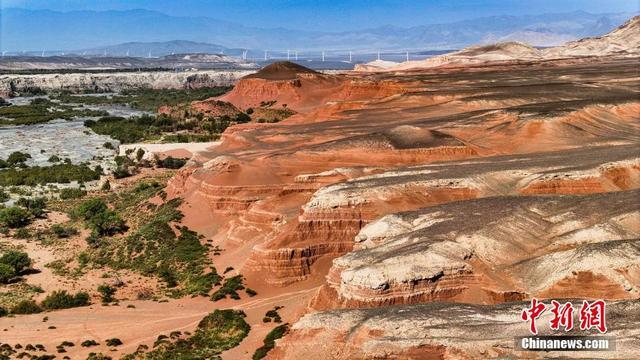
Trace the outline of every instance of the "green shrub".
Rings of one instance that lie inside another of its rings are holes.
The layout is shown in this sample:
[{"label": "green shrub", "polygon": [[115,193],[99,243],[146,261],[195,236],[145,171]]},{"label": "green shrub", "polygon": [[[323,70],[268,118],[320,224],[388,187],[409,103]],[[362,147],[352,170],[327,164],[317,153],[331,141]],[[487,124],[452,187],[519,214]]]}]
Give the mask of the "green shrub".
[{"label": "green shrub", "polygon": [[51,231],[59,238],[67,238],[71,236],[77,235],[79,233],[78,230],[73,227],[69,226],[65,226],[61,224],[55,224],[51,227]]},{"label": "green shrub", "polygon": [[83,347],[88,347],[97,346],[100,344],[94,340],[90,339],[92,340],[86,340],[81,343],[82,348]]},{"label": "green shrub", "polygon": [[27,160],[31,158],[31,155],[27,153],[23,153],[19,151],[17,151],[10,154],[6,161],[9,166],[14,166],[25,163]]},{"label": "green shrub", "polygon": [[243,275],[238,275],[231,278],[225,280],[223,285],[212,295],[211,300],[216,301],[226,298],[228,296],[233,299],[240,299],[240,295],[236,292],[245,288],[243,285]]},{"label": "green shrub", "polygon": [[11,265],[0,263],[0,283],[7,284],[16,274],[14,269]]},{"label": "green shrub", "polygon": [[21,239],[26,239],[31,237],[31,232],[25,228],[20,228],[16,230],[13,236],[14,238]]},{"label": "green shrub", "polygon": [[284,324],[275,328],[269,332],[263,341],[264,345],[256,350],[252,358],[254,360],[259,360],[265,357],[269,351],[275,347],[275,340],[282,338],[288,332],[289,328],[289,324]]},{"label": "green shrub", "polygon": [[31,222],[32,218],[32,214],[27,210],[23,208],[15,206],[4,208],[5,209],[0,209],[0,223],[9,228],[16,228],[23,227],[27,225]]},{"label": "green shrub", "polygon": [[10,195],[2,189],[0,189],[0,203],[3,203],[9,200],[10,199]]},{"label": "green shrub", "polygon": [[170,156],[166,158],[161,160],[157,160],[157,165],[159,168],[178,169],[184,166],[186,163],[188,159],[174,158]]},{"label": "green shrub", "polygon": [[[3,307],[0,307],[0,317],[4,317],[8,315],[9,313],[7,309]],[[16,348],[18,348],[18,345],[16,345]]]},{"label": "green shrub", "polygon": [[5,264],[11,266],[16,274],[21,273],[25,269],[31,266],[32,261],[29,257],[27,253],[18,251],[11,250],[7,252],[0,257],[0,263]]},{"label": "green shrub", "polygon": [[105,342],[107,346],[111,347],[118,346],[122,345],[123,343],[120,339],[116,338],[110,338],[112,339],[107,339]]},{"label": "green shrub", "polygon": [[44,216],[44,211],[46,207],[46,199],[40,197],[37,198],[21,198],[16,201],[16,205],[27,209],[33,216],[38,218]]},{"label": "green shrub", "polygon": [[114,287],[104,284],[98,286],[97,290],[101,295],[102,299],[102,303],[106,304],[114,301],[113,295],[115,294],[116,290]]},{"label": "green shrub", "polygon": [[60,190],[59,196],[61,200],[76,199],[81,198],[87,195],[87,193],[85,190],[76,188],[65,188]]},{"label": "green shrub", "polygon": [[11,313],[16,314],[33,314],[42,312],[42,310],[40,306],[37,305],[35,301],[31,300],[23,300],[15,305],[11,310]]},{"label": "green shrub", "polygon": [[56,155],[51,155],[48,160],[48,162],[55,163],[55,162],[59,162],[61,161],[60,157],[59,157]]},{"label": "green shrub", "polygon": [[127,228],[124,222],[117,213],[109,209],[104,201],[97,198],[84,201],[74,212],[74,216],[84,219],[89,228],[99,236],[109,235],[113,235],[117,233],[126,231]]},{"label": "green shrub", "polygon": [[74,295],[69,294],[66,290],[61,290],[59,291],[54,291],[45,298],[41,303],[42,307],[48,310],[64,309],[69,308],[77,307],[86,306],[90,305],[89,294],[85,292],[79,292]]}]

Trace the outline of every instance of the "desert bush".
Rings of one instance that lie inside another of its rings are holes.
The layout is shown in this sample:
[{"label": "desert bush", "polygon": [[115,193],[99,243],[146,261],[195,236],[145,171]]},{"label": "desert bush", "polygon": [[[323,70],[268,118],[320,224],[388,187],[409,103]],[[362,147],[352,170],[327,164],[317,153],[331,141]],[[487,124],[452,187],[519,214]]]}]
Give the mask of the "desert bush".
[{"label": "desert bush", "polygon": [[34,217],[38,218],[44,216],[44,211],[46,207],[46,199],[41,197],[35,198],[26,198],[22,197],[16,201],[16,205],[24,208],[28,210]]},{"label": "desert bush", "polygon": [[81,198],[87,195],[87,194],[86,190],[75,188],[65,188],[60,190],[59,196],[61,200],[76,199]]},{"label": "desert bush", "polygon": [[81,343],[82,348],[83,347],[88,347],[97,346],[100,344],[94,340],[90,339],[91,340],[86,340]]},{"label": "desert bush", "polygon": [[55,224],[51,227],[51,231],[59,238],[67,238],[71,236],[77,235],[79,233],[77,229],[73,227],[69,226],[65,226],[61,224]]},{"label": "desert bush", "polygon": [[19,151],[15,151],[9,155],[6,161],[9,166],[15,166],[17,165],[24,164],[27,160],[31,158],[31,155],[27,153],[23,153]]},{"label": "desert bush", "polygon": [[14,238],[19,239],[25,239],[30,238],[32,234],[31,233],[28,229],[24,228],[18,228],[15,232],[13,236]]},{"label": "desert bush", "polygon": [[0,210],[0,223],[9,228],[16,228],[23,227],[29,224],[32,220],[32,214],[27,210],[23,208],[15,206],[5,208]]},{"label": "desert bush", "polygon": [[7,283],[16,275],[15,271],[13,267],[7,264],[0,263],[0,283],[6,284]]},{"label": "desert bush", "polygon": [[5,264],[11,266],[16,274],[21,273],[25,269],[31,266],[32,261],[29,257],[27,253],[19,251],[11,250],[3,254],[0,258],[0,263]]},{"label": "desert bush", "polygon": [[108,339],[105,341],[106,345],[111,347],[118,346],[122,345],[123,343],[120,339],[116,338],[110,338],[112,339]]},{"label": "desert bush", "polygon": [[284,324],[279,326],[278,326],[269,332],[263,341],[264,345],[256,350],[252,358],[254,360],[259,360],[265,357],[269,351],[275,347],[275,340],[282,338],[289,330],[289,324]]},{"label": "desert bush", "polygon": [[24,300],[19,302],[11,309],[11,313],[14,314],[33,314],[42,312],[42,309],[35,301],[31,300]]},{"label": "desert bush", "polygon": [[77,307],[86,306],[90,305],[89,294],[85,292],[79,292],[74,295],[69,294],[66,290],[61,290],[59,291],[54,291],[45,298],[41,303],[42,307],[48,310],[64,309],[69,308]]},{"label": "desert bush", "polygon": [[169,156],[164,159],[158,160],[157,161],[157,165],[159,168],[178,169],[182,167],[186,164],[187,160],[188,159],[174,158],[170,156]]},{"label": "desert bush", "polygon": [[105,284],[101,284],[103,285],[98,286],[97,290],[101,295],[102,299],[102,303],[106,304],[114,301],[113,295],[115,294],[116,290],[114,287]]}]

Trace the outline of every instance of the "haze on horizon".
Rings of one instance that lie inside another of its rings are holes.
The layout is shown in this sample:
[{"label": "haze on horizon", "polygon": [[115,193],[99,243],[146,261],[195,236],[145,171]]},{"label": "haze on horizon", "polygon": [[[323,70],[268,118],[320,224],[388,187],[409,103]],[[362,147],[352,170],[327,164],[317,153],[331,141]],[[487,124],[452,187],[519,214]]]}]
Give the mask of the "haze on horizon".
[{"label": "haze on horizon", "polygon": [[143,9],[160,12],[172,16],[197,17],[206,17],[239,23],[249,26],[272,28],[282,27],[291,29],[334,32],[339,31],[349,31],[390,25],[401,27],[407,27],[438,23],[445,23],[482,17],[506,15],[516,16],[579,11],[600,13],[638,12],[638,2],[633,0],[609,0],[605,2],[600,0],[534,0],[525,2],[516,0],[461,0],[457,1],[435,0],[418,1],[396,0],[277,0],[270,1],[254,0],[166,0],[160,1],[144,0],[4,0],[0,4],[0,8],[21,8],[35,10],[74,11],[98,11]]},{"label": "haze on horizon", "polygon": [[[413,34],[401,33],[405,29],[435,24],[446,24],[492,16],[527,17],[537,16],[532,23],[547,32],[559,33],[547,28],[544,20],[553,14],[565,14],[565,19],[555,19],[556,24],[565,20],[573,21],[571,13],[592,14],[596,17],[605,14],[625,14],[625,18],[638,12],[637,1],[611,0],[606,2],[595,0],[570,0],[564,1],[544,0],[524,1],[508,0],[413,1],[385,0],[338,0],[334,1],[288,0],[261,1],[257,0],[187,0],[183,1],[121,0],[3,0],[0,4],[0,48],[5,51],[62,50],[73,50],[131,42],[186,40],[257,49],[293,46],[311,48],[316,45],[309,43],[324,35],[358,33],[350,38],[336,37],[317,44],[321,47],[343,44],[350,48],[354,43],[386,48],[404,38],[409,43],[417,41],[416,47],[439,49],[465,46],[476,40],[468,37],[468,30],[465,39],[446,39],[434,45],[439,36],[437,32],[429,33],[430,39]],[[494,24],[479,21],[472,31],[500,40],[500,36],[492,33]],[[568,39],[594,35],[586,32],[592,25],[581,22],[582,30],[568,35],[566,29],[576,25],[570,24],[561,35]],[[605,19],[613,26],[618,26],[623,17]]]}]

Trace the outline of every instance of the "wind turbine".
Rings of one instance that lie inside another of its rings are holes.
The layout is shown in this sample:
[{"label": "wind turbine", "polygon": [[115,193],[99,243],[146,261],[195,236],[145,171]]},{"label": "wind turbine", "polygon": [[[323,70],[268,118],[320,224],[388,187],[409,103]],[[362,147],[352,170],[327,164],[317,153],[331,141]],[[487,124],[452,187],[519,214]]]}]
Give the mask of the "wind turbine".
[{"label": "wind turbine", "polygon": [[44,57],[45,55],[45,50],[43,49],[41,57]]},{"label": "wind turbine", "polygon": [[127,50],[126,55],[128,58],[129,56],[129,50]]},{"label": "wind turbine", "polygon": [[349,51],[349,61],[351,64],[352,60],[352,51]]},{"label": "wind turbine", "polygon": [[287,59],[289,62],[290,58],[290,51],[288,48],[287,53]]},{"label": "wind turbine", "polygon": [[296,49],[295,54],[295,60],[298,61],[298,52]]},{"label": "wind turbine", "polygon": [[322,62],[326,61],[325,60],[325,51],[322,51]]},{"label": "wind turbine", "polygon": [[151,51],[149,51],[148,54],[148,58],[151,58]]},{"label": "wind turbine", "polygon": [[407,50],[406,55],[406,60],[408,63],[409,59],[409,53]]},{"label": "wind turbine", "polygon": [[378,51],[377,54],[377,60],[380,60],[380,51]]},{"label": "wind turbine", "polygon": [[268,60],[268,52],[266,49],[264,52],[264,59],[265,61]]}]

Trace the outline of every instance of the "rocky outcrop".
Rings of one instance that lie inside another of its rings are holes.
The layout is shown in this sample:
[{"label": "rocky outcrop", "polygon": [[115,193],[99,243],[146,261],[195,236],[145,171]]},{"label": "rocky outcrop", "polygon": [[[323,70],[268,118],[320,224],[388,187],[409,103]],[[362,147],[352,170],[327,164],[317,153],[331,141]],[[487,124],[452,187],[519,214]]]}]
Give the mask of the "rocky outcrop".
[{"label": "rocky outcrop", "polygon": [[7,97],[11,94],[18,94],[23,91],[36,88],[48,91],[62,91],[81,92],[85,91],[108,92],[115,92],[129,89],[152,88],[194,88],[232,85],[240,78],[253,72],[252,70],[233,70],[229,71],[219,70],[212,71],[164,72],[139,72],[52,74],[24,75],[0,75],[0,95]]},{"label": "rocky outcrop", "polygon": [[[353,306],[377,306],[440,300],[486,303],[509,301],[552,293],[559,297],[569,297],[579,293],[584,296],[611,299],[640,297],[640,279],[633,275],[640,271],[640,241],[636,240],[640,235],[640,203],[627,200],[640,195],[640,190],[577,197],[565,196],[550,199],[546,197],[496,197],[452,203],[384,217],[366,226],[356,237],[356,250],[335,260],[328,277],[328,292],[337,296],[320,295],[316,301],[318,307]],[[573,280],[577,274],[585,272],[593,275],[593,283],[580,283],[585,291],[556,287],[563,280]],[[329,298],[335,299],[330,304],[322,304]]]},{"label": "rocky outcrop", "polygon": [[[640,356],[640,301],[634,300],[609,303],[607,309],[608,336],[616,337],[616,351],[596,351],[524,352],[515,348],[515,337],[530,335],[528,322],[521,321],[521,311],[530,304],[521,302],[490,306],[463,304],[441,303],[395,306],[380,308],[339,310],[309,314],[293,325],[290,334],[277,342],[276,348],[269,353],[269,359],[388,359],[462,359],[517,358],[539,359],[546,358],[636,358]],[[551,312],[546,310],[537,321],[540,335],[556,335],[546,325],[551,319]],[[579,336],[586,334],[577,327],[568,334]],[[574,311],[575,323],[579,323],[577,311]]]}]

